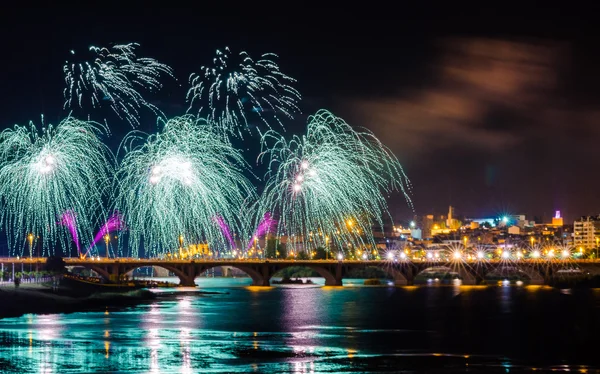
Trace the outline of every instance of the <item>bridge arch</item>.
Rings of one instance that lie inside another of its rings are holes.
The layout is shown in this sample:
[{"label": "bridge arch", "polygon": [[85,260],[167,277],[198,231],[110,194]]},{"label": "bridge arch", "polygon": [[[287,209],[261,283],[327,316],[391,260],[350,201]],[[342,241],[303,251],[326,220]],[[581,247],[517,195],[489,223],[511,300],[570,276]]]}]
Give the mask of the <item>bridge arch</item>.
[{"label": "bridge arch", "polygon": [[488,279],[496,275],[501,277],[506,276],[506,277],[519,276],[527,279],[530,284],[536,285],[540,285],[544,284],[545,279],[543,274],[543,269],[539,269],[535,266],[531,266],[523,264],[513,265],[503,264],[489,269],[485,274],[485,278]]},{"label": "bridge arch", "polygon": [[180,268],[176,266],[173,266],[166,264],[139,265],[135,264],[136,265],[125,266],[119,271],[119,275],[125,274],[129,273],[141,268],[148,267],[156,267],[161,268],[173,273],[174,275],[178,277],[180,281],[180,285],[184,285],[182,283],[187,277],[185,270]]},{"label": "bridge arch", "polygon": [[78,265],[75,267],[82,267],[91,270],[95,272],[99,275],[106,280],[110,280],[111,276],[110,272],[105,268],[101,266],[97,266],[91,265],[88,266],[84,264],[80,264],[82,265]]},{"label": "bridge arch", "polygon": [[451,279],[455,279],[457,278],[461,280],[461,284],[468,285],[473,285],[478,283],[478,280],[483,280],[483,276],[481,269],[477,269],[462,263],[442,264],[436,266],[436,264],[428,264],[421,267],[415,275],[415,279],[420,276],[429,273],[438,280],[447,278]]},{"label": "bridge arch", "polygon": [[[291,267],[299,266],[300,267],[304,267],[312,270],[319,274],[319,275],[325,279],[325,286],[337,286],[341,285],[341,279],[338,281],[333,273],[326,269],[325,267],[312,265],[300,264],[298,265],[292,264],[288,266],[283,266],[276,270],[279,271]],[[276,272],[275,270],[269,277],[269,283],[270,280]]]},{"label": "bridge arch", "polygon": [[393,267],[388,269],[384,269],[388,274],[392,276],[395,285],[398,286],[405,286],[413,284],[413,280],[411,276],[412,272],[409,273],[405,271],[401,271],[404,269],[400,269]]},{"label": "bridge arch", "polygon": [[[246,265],[234,263],[223,265],[220,264],[200,266],[196,271],[190,283],[188,278],[186,280],[190,286],[195,286],[195,279],[203,273],[213,268],[218,267],[225,266],[235,268],[247,274],[252,280],[252,286],[269,286],[269,281],[270,277],[265,278],[264,274],[257,268],[250,265]],[[183,279],[180,280],[183,282]]]}]

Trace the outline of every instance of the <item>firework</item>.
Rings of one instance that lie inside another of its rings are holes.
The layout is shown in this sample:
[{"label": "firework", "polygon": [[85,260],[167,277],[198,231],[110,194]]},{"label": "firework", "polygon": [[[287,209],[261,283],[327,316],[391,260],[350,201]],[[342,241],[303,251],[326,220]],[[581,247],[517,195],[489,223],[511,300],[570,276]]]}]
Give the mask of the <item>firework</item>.
[{"label": "firework", "polygon": [[78,255],[81,256],[81,250],[78,236],[77,227],[76,216],[73,210],[68,210],[63,213],[60,217],[58,224],[66,227],[70,234],[73,242],[75,243]]},{"label": "firework", "polygon": [[133,132],[124,141],[128,148],[118,171],[119,183],[115,206],[123,215],[129,230],[129,247],[133,255],[138,255],[142,246],[146,255],[160,255],[175,249],[179,246],[207,243],[214,249],[224,248],[229,239],[219,228],[218,219],[228,223],[234,231],[240,231],[239,215],[247,201],[255,200],[255,191],[243,173],[248,168],[239,151],[220,138],[207,123],[192,116],[172,118],[165,123],[161,132],[149,136],[143,144],[135,147],[135,143],[140,137]]},{"label": "firework", "polygon": [[291,118],[299,111],[297,104],[301,98],[299,92],[290,85],[296,81],[280,71],[278,64],[273,59],[277,56],[273,54],[263,54],[259,60],[255,61],[244,51],[235,56],[227,47],[223,52],[218,50],[211,66],[201,66],[201,73],[190,75],[190,87],[187,94],[187,99],[190,105],[189,110],[197,110],[198,114],[206,118],[221,129],[231,133],[236,131],[241,135],[240,128],[248,127],[253,116],[270,128],[271,123],[282,125],[280,117]]},{"label": "firework", "polygon": [[75,62],[77,56],[76,52],[71,50],[71,61],[66,61],[63,67],[66,86],[64,90],[65,108],[71,108],[75,106],[83,107],[87,105],[94,107],[108,105],[121,119],[125,119],[134,127],[139,124],[138,116],[140,108],[145,107],[150,109],[156,113],[159,112],[157,108],[144,99],[140,91],[156,91],[163,87],[159,79],[164,75],[173,76],[171,68],[151,58],[138,58],[134,53],[139,44],[132,43],[121,45],[116,45],[109,48],[95,47],[89,47],[89,60]]},{"label": "firework", "polygon": [[227,240],[231,250],[236,248],[235,242],[233,238],[233,236],[229,227],[222,217],[218,216],[214,218],[215,221],[218,225],[221,230],[222,234],[224,235]]},{"label": "firework", "polygon": [[7,231],[10,246],[16,254],[19,250],[14,245],[24,239],[29,233],[41,238],[44,252],[53,253],[49,245],[62,244],[64,248],[68,242],[68,234],[65,229],[73,231],[73,239],[78,243],[80,238],[87,239],[91,234],[95,219],[102,216],[104,211],[102,201],[110,186],[110,179],[113,173],[114,160],[110,151],[99,138],[106,129],[94,123],[67,118],[55,126],[50,125],[41,129],[32,124],[28,127],[20,126],[4,130],[0,135],[0,196],[2,196],[0,218]]},{"label": "firework", "polygon": [[87,249],[86,256],[96,244],[107,235],[108,235],[112,232],[121,230],[125,229],[125,223],[122,216],[119,212],[114,212],[108,219],[95,235],[93,240]]},{"label": "firework", "polygon": [[289,142],[272,130],[263,135],[263,151],[258,159],[269,158],[268,180],[261,201],[261,211],[277,212],[280,217],[278,225],[278,233],[290,236],[289,241],[302,241],[304,247],[329,247],[332,243],[340,247],[374,244],[372,229],[377,225],[382,226],[384,217],[388,215],[385,197],[394,190],[400,190],[410,202],[407,192],[408,181],[396,157],[368,130],[356,131],[341,119],[323,109],[309,118],[307,133],[301,137],[295,136]]},{"label": "firework", "polygon": [[[263,216],[256,228],[252,237],[255,239],[276,231],[277,224],[277,220],[274,219],[268,211]],[[247,245],[247,250],[252,246],[253,242],[249,241]]]}]

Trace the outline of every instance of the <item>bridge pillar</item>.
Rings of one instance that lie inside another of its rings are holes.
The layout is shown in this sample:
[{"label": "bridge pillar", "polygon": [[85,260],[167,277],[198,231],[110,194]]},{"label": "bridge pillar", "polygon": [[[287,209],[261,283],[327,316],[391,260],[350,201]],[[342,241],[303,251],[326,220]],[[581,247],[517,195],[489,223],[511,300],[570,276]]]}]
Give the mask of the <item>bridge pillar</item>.
[{"label": "bridge pillar", "polygon": [[109,281],[114,283],[118,283],[121,279],[120,268],[120,263],[116,263],[112,265],[113,266],[108,265],[105,267],[106,271],[109,275]]},{"label": "bridge pillar", "polygon": [[544,269],[544,267],[528,266],[521,267],[529,279],[529,284],[534,285],[544,285],[546,282],[545,276],[547,278],[552,272],[551,268]]},{"label": "bridge pillar", "polygon": [[392,271],[392,274],[395,286],[405,286],[412,285],[414,281],[413,271],[411,267],[410,266],[403,269],[394,269],[394,271]]},{"label": "bridge pillar", "polygon": [[267,279],[260,277],[262,278],[251,278],[253,279],[252,286],[265,287],[270,287],[270,281]]},{"label": "bridge pillar", "polygon": [[176,274],[180,280],[179,285],[185,287],[196,287],[195,279],[198,274],[202,272],[201,270],[197,269],[195,263],[185,264],[184,267],[178,272]]},{"label": "bridge pillar", "polygon": [[325,286],[343,286],[343,267],[342,262],[338,262],[335,266],[335,268],[333,272],[332,273],[333,277],[325,277]]},{"label": "bridge pillar", "polygon": [[249,269],[242,269],[243,271],[246,270],[247,274],[251,276],[252,282],[252,286],[263,287],[270,287],[270,281],[271,275],[269,264],[267,260],[265,263],[256,265],[256,266]]},{"label": "bridge pillar", "polygon": [[477,275],[472,274],[472,273],[463,266],[460,266],[458,270],[459,275],[461,278],[461,284],[466,285],[476,285],[477,283]]},{"label": "bridge pillar", "polygon": [[195,281],[195,277],[191,276],[179,276],[180,283],[179,284],[180,286],[185,287],[196,287]]}]

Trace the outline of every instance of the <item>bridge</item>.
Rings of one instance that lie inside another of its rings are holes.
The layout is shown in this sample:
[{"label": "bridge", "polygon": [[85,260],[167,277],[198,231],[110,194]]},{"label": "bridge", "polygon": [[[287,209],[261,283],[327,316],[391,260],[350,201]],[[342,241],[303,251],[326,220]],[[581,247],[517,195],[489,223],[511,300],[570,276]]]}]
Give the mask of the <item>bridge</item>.
[{"label": "bridge", "polygon": [[[600,260],[576,260],[572,259],[550,260],[535,259],[505,260],[453,260],[392,261],[370,260],[359,261],[351,260],[327,260],[229,259],[202,259],[180,260],[144,259],[120,258],[115,259],[97,258],[64,258],[66,266],[77,266],[92,270],[110,282],[117,282],[136,269],[144,267],[160,267],[172,273],[179,278],[181,286],[195,286],[195,278],[215,267],[232,267],[241,270],[251,278],[254,286],[269,286],[271,277],[279,271],[292,266],[300,266],[312,269],[325,279],[325,286],[343,286],[343,280],[352,270],[370,267],[377,267],[388,273],[393,278],[395,285],[412,285],[418,275],[432,268],[445,268],[458,275],[463,284],[479,284],[490,274],[510,269],[528,280],[530,284],[543,284],[553,277],[580,271],[585,274],[600,275]],[[17,271],[34,267],[41,270],[45,264],[46,258],[0,258],[2,270],[12,266]]]}]

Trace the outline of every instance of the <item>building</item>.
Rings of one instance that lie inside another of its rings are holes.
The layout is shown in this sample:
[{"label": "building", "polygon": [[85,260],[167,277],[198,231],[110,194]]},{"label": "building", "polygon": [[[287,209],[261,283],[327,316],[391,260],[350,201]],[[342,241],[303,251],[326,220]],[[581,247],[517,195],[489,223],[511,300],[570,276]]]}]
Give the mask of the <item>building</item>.
[{"label": "building", "polygon": [[422,238],[422,230],[417,228],[413,228],[415,229],[411,229],[410,234],[413,239],[421,240]]},{"label": "building", "polygon": [[422,222],[421,228],[422,230],[422,237],[424,238],[428,238],[432,237],[432,229],[434,225],[434,216],[432,215],[427,215],[423,217]]},{"label": "building", "polygon": [[446,226],[449,228],[452,228],[454,223],[453,221],[454,213],[454,208],[451,206],[449,206],[448,214],[446,222]]},{"label": "building", "polygon": [[558,209],[555,213],[555,215],[552,219],[552,226],[563,226],[563,219],[559,210]]},{"label": "building", "polygon": [[577,248],[582,247],[585,249],[590,249],[596,247],[597,245],[595,234],[600,234],[600,217],[588,216],[583,216],[579,219],[574,222],[573,234],[574,244]]},{"label": "building", "polygon": [[476,223],[478,227],[480,226],[484,226],[495,227],[496,225],[496,221],[498,221],[494,218],[470,218],[469,221]]},{"label": "building", "polygon": [[508,234],[513,235],[520,235],[521,231],[521,228],[518,226],[510,226],[507,231],[508,231]]}]

